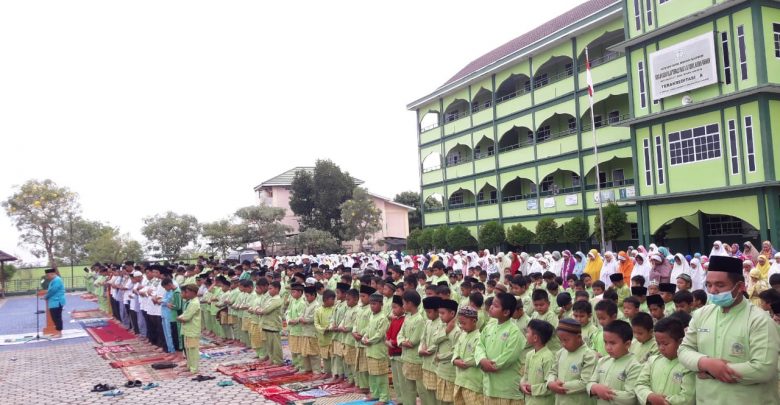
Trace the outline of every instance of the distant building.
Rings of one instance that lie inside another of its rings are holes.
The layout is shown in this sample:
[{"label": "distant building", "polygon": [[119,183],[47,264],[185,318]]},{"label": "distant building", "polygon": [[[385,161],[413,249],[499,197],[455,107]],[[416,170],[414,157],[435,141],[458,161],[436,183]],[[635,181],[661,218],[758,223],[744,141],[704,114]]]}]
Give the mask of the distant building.
[{"label": "distant building", "polygon": [[[375,194],[368,191],[375,205],[382,214],[382,230],[373,235],[369,241],[372,245],[369,250],[388,250],[406,247],[406,239],[409,233],[408,212],[414,208],[395,202],[390,199]],[[313,173],[315,167],[296,167],[261,183],[254,188],[258,195],[259,203],[274,207],[285,209],[285,216],[282,223],[292,228],[290,235],[296,235],[299,231],[299,224],[298,219],[292,211],[289,204],[291,193],[290,189],[295,173],[302,170]],[[361,251],[358,241],[343,242],[343,247],[348,251]],[[362,180],[352,178],[356,186],[363,184]],[[382,241],[383,245],[378,244]]]}]

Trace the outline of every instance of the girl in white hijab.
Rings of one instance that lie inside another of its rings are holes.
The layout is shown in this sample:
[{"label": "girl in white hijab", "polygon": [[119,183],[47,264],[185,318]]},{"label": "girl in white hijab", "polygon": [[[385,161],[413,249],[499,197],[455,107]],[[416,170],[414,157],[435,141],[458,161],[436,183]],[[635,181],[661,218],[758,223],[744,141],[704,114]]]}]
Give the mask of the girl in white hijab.
[{"label": "girl in white hijab", "polygon": [[728,256],[728,254],[723,246],[722,242],[720,241],[716,241],[713,243],[713,247],[711,251],[709,256],[710,258],[716,256]]},{"label": "girl in white hijab", "polygon": [[604,262],[601,271],[600,276],[600,280],[604,283],[606,288],[608,288],[612,285],[612,281],[611,281],[609,276],[617,272],[618,263],[613,253],[608,250],[604,255]]},{"label": "girl in white hijab", "polygon": [[539,273],[543,272],[542,268],[538,261],[535,257],[529,257],[527,261],[528,265],[528,274],[536,273],[539,272]]},{"label": "girl in white hijab", "polygon": [[650,279],[651,264],[649,262],[646,254],[638,252],[634,259],[635,260],[635,264],[632,270],[631,277],[640,276],[644,277],[645,283],[649,283]]},{"label": "girl in white hijab", "polygon": [[674,256],[673,261],[673,266],[670,277],[670,283],[676,283],[677,278],[682,274],[686,274],[692,278],[690,267],[685,257],[680,253],[679,253]]},{"label": "girl in white hijab", "polygon": [[551,255],[549,270],[550,271],[555,274],[556,278],[561,276],[561,271],[563,264],[563,257],[559,251],[553,251]]},{"label": "girl in white hijab", "polygon": [[767,274],[767,280],[774,274],[780,274],[780,252],[779,252],[774,255],[774,259]]},{"label": "girl in white hijab", "polygon": [[704,289],[706,277],[706,271],[701,264],[699,259],[695,258],[690,261],[690,267],[692,283],[692,289],[693,291],[701,289]]}]

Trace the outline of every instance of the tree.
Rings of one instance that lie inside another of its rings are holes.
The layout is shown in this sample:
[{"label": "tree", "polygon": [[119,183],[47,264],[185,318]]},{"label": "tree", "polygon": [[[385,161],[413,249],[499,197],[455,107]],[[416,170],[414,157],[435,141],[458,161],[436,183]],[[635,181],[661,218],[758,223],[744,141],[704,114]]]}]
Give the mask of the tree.
[{"label": "tree", "polygon": [[16,192],[6,200],[2,202],[2,206],[20,233],[21,242],[29,246],[32,254],[37,257],[46,256],[50,267],[56,267],[56,259],[55,250],[66,242],[68,222],[70,218],[78,218],[80,210],[77,194],[66,187],[62,187],[48,179],[42,181],[33,179],[28,181],[18,188]]},{"label": "tree", "polygon": [[449,232],[449,230],[445,225],[441,225],[433,231],[431,242],[434,249],[442,250],[442,249],[446,250],[449,248],[447,236]]},{"label": "tree", "polygon": [[337,238],[341,238],[342,231],[341,212],[341,204],[351,198],[355,186],[354,181],[347,172],[342,172],[340,168],[330,160],[317,160],[313,173],[302,171],[296,173],[291,185],[290,206],[292,211],[299,219],[302,231],[308,228],[313,228],[327,231]]},{"label": "tree", "polygon": [[421,251],[426,252],[433,248],[433,240],[435,229],[430,227],[423,229],[418,239],[418,243]]},{"label": "tree", "polygon": [[215,251],[220,253],[223,258],[227,257],[228,251],[236,248],[242,245],[238,226],[227,219],[223,219],[209,223],[203,224],[203,237],[208,239],[208,245]]},{"label": "tree", "polygon": [[346,240],[355,240],[359,241],[361,245],[374,234],[382,229],[381,211],[375,206],[366,189],[361,187],[356,187],[353,192],[353,198],[341,204],[341,221],[343,224],[343,235]]},{"label": "tree", "polygon": [[574,244],[579,248],[580,244],[588,239],[590,234],[588,222],[584,217],[575,217],[562,226],[563,230],[562,234],[564,242]]},{"label": "tree", "polygon": [[272,207],[265,205],[254,205],[241,208],[236,211],[235,215],[241,222],[237,228],[236,233],[243,244],[260,241],[264,248],[285,241],[286,234],[290,231],[290,227],[281,223],[286,211],[282,208]]},{"label": "tree", "polygon": [[[627,220],[627,214],[620,209],[616,204],[612,203],[602,208],[604,219],[604,230],[606,243],[610,244],[622,235],[625,230],[628,223]],[[599,216],[597,213],[594,223],[596,229],[595,234],[597,239],[601,241],[600,223]],[[602,247],[603,250],[608,247]]]},{"label": "tree", "polygon": [[406,191],[396,195],[393,201],[405,205],[410,206],[416,209],[408,212],[409,229],[418,229],[422,228],[422,220],[420,206],[420,195],[418,192],[410,191]]},{"label": "tree", "polygon": [[290,244],[297,250],[304,251],[313,254],[325,252],[334,252],[339,250],[340,246],[338,240],[329,233],[321,230],[313,229],[308,229],[291,238]]},{"label": "tree", "polygon": [[434,196],[431,196],[427,197],[424,203],[425,209],[426,211],[433,210],[439,210],[443,208],[443,204],[441,200],[434,197]]},{"label": "tree", "polygon": [[523,247],[529,245],[533,240],[535,236],[533,232],[520,223],[518,223],[509,227],[506,232],[506,241],[511,245],[517,247]]},{"label": "tree", "polygon": [[57,262],[70,265],[72,260],[74,265],[86,262],[89,255],[87,249],[87,245],[91,242],[101,237],[104,233],[113,229],[111,226],[102,223],[98,221],[91,221],[80,218],[73,218],[71,224],[70,218],[66,224],[66,232],[65,236],[56,247],[54,252]]},{"label": "tree", "polygon": [[87,255],[85,259],[89,262],[118,263],[129,260],[135,261],[139,261],[143,259],[143,248],[139,242],[130,238],[128,234],[119,234],[118,229],[110,227],[104,230],[102,234],[88,242],[84,247]]},{"label": "tree", "polygon": [[482,225],[479,230],[479,241],[481,248],[484,248],[494,250],[501,246],[505,242],[506,238],[504,228],[496,221],[491,221]]},{"label": "tree", "polygon": [[547,217],[548,218],[543,218],[537,222],[536,229],[536,235],[534,241],[542,246],[542,250],[545,245],[557,242],[560,236],[560,230],[557,224],[553,218]]},{"label": "tree", "polygon": [[474,250],[478,246],[477,241],[470,232],[469,229],[462,225],[456,225],[455,227],[451,228],[447,235],[447,245],[453,250]]},{"label": "tree", "polygon": [[195,243],[200,233],[201,228],[196,218],[190,215],[181,215],[168,211],[164,216],[156,215],[152,217],[146,217],[143,221],[142,233],[159,252],[156,256],[172,260],[178,259],[183,248],[190,243]]},{"label": "tree", "polygon": [[412,251],[418,251],[422,250],[420,246],[420,238],[422,235],[422,229],[413,229],[409,234],[406,239],[407,243],[406,248]]},{"label": "tree", "polygon": [[2,293],[2,297],[5,297],[6,285],[7,281],[13,278],[16,273],[17,269],[15,265],[9,264],[4,264],[3,267],[2,273],[0,273],[0,292]]}]

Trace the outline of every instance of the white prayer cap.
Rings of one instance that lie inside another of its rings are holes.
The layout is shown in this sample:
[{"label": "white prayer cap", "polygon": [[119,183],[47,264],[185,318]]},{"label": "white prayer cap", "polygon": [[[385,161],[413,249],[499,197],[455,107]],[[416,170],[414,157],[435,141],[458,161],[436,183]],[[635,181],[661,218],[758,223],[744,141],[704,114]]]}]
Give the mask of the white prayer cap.
[{"label": "white prayer cap", "polygon": [[132,274],[133,277],[142,277],[143,275],[143,273],[139,271],[134,271]]},{"label": "white prayer cap", "polygon": [[312,277],[310,277],[305,280],[305,284],[310,285],[314,285],[316,283],[316,279]]}]

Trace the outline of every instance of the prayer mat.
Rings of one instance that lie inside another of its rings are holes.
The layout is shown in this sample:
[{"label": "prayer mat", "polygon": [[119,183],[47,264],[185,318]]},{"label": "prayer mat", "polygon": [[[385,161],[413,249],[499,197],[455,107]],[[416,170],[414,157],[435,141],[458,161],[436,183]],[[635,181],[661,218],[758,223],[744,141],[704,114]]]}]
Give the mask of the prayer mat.
[{"label": "prayer mat", "polygon": [[163,362],[175,362],[181,360],[182,356],[176,353],[161,353],[163,354],[152,355],[148,355],[136,358],[113,361],[109,363],[112,368],[120,368]]},{"label": "prayer mat", "polygon": [[[149,364],[126,367],[121,369],[127,380],[140,380],[143,382],[147,382],[167,380],[173,380],[181,377],[183,373],[189,376],[185,367],[177,367],[157,370],[152,368]],[[179,366],[186,365],[186,362],[180,362]]]},{"label": "prayer mat", "polygon": [[217,347],[206,349],[200,349],[200,355],[201,359],[209,359],[222,357],[236,355],[253,351],[250,349],[245,347],[239,346],[223,346],[221,347]]},{"label": "prayer mat", "polygon": [[348,394],[333,396],[325,397],[295,401],[295,405],[302,405],[306,404],[319,405],[336,405],[341,403],[345,403],[353,401],[364,400],[365,396],[364,394],[356,393],[346,393]]},{"label": "prayer mat", "polygon": [[100,318],[105,318],[107,315],[98,309],[79,310],[75,310],[71,311],[71,318],[76,319]]},{"label": "prayer mat", "polygon": [[217,366],[216,371],[228,376],[233,376],[238,373],[250,371],[262,370],[274,367],[276,366],[261,365],[260,361],[252,361],[232,365],[226,364],[221,364]]},{"label": "prayer mat", "polygon": [[78,321],[82,328],[87,329],[85,328],[96,327],[102,327],[107,326],[109,320],[105,319],[96,318],[92,318],[90,319],[82,320]]},{"label": "prayer mat", "polygon": [[86,330],[93,338],[97,343],[118,342],[122,342],[136,339],[135,335],[128,331],[122,326],[115,323],[110,323],[104,327],[92,328],[87,328]]},{"label": "prayer mat", "polygon": [[[348,402],[343,402],[337,404],[339,405],[372,405],[376,402],[378,401],[374,400],[368,400],[362,399],[364,400],[359,400]],[[394,403],[391,401],[387,404],[390,405]]]},{"label": "prayer mat", "polygon": [[122,344],[120,345],[95,347],[97,354],[102,356],[108,353],[126,353],[135,352],[135,348],[133,346],[126,344]]}]

